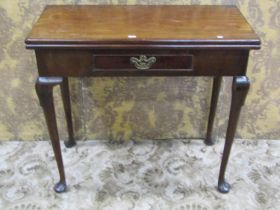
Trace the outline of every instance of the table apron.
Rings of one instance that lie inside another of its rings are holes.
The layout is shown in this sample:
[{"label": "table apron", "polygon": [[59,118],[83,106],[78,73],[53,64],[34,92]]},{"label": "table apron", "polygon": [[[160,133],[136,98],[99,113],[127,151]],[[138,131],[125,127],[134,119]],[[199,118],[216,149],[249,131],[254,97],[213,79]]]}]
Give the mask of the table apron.
[{"label": "table apron", "polygon": [[201,50],[197,49],[193,50],[143,50],[139,49],[131,50],[99,50],[67,49],[36,49],[36,54],[39,76],[89,77],[93,76],[232,76],[245,75],[248,61],[249,50],[236,50],[218,49]]}]

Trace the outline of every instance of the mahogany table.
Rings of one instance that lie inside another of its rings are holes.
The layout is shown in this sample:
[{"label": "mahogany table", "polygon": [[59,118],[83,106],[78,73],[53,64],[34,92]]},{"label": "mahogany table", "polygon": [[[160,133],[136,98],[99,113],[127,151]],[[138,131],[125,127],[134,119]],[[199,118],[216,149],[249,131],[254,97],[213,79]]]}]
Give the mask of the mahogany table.
[{"label": "mahogany table", "polygon": [[231,106],[218,182],[218,190],[223,193],[229,192],[230,186],[224,179],[225,172],[241,108],[244,103],[250,83],[246,75],[246,70],[250,49],[260,49],[260,40],[243,16],[235,6],[91,6],[87,5],[81,6],[59,6],[47,6],[25,41],[27,49],[35,49],[39,76],[36,83],[36,90],[45,115],[47,125],[61,180],[54,187],[55,192],[64,192],[66,188],[66,183],[53,101],[53,87],[60,84],[66,117],[69,136],[69,140],[65,142],[66,147],[71,147],[75,145],[72,122],[68,82],[68,77],[122,76],[209,76],[214,78],[213,84],[211,104],[205,143],[209,145],[213,144],[212,135],[213,124],[222,76],[233,76]]}]

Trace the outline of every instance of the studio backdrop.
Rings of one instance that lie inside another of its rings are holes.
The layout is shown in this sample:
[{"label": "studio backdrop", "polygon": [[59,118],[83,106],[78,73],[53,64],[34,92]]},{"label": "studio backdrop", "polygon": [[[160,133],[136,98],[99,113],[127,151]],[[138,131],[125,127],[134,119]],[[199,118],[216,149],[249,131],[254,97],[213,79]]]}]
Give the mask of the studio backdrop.
[{"label": "studio backdrop", "polygon": [[[267,1],[253,0],[135,0],[71,0],[35,0],[0,0],[0,7],[0,140],[32,140],[49,139],[42,111],[33,87],[37,74],[35,57],[32,51],[25,49],[24,40],[27,34],[47,4],[202,4],[237,5],[262,40],[262,49],[251,53],[247,74],[252,84],[244,107],[242,111],[237,131],[237,137],[247,139],[279,139],[280,135],[280,32],[280,1],[274,0]],[[205,135],[209,110],[212,82],[211,78],[180,77],[168,78],[164,77],[144,78],[133,78],[120,77],[116,78],[70,79],[71,91],[72,109],[74,117],[75,134],[77,138],[122,140],[137,139],[199,138],[204,137]],[[214,126],[215,136],[223,138],[229,110],[229,104],[231,97],[226,90],[231,88],[231,78],[224,78],[218,105],[217,115]],[[59,130],[62,139],[66,137],[66,128],[59,89],[55,88],[55,93]],[[169,14],[171,18],[177,14]]]}]

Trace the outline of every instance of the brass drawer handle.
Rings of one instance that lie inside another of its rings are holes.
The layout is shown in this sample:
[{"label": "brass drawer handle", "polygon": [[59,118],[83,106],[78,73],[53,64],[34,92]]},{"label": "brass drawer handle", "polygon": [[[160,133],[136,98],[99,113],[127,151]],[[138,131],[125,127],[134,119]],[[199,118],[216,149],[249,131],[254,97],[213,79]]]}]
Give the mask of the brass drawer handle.
[{"label": "brass drawer handle", "polygon": [[156,57],[149,57],[148,59],[146,55],[140,55],[139,59],[135,57],[131,57],[130,60],[131,63],[134,64],[135,67],[140,70],[145,70],[150,69],[150,68],[156,61]]}]

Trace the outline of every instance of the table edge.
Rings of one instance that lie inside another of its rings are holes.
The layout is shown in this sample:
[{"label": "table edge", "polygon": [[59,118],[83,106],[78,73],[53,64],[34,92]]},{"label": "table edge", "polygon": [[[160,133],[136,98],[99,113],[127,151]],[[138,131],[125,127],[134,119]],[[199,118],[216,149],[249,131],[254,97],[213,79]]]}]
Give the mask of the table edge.
[{"label": "table edge", "polygon": [[25,42],[26,48],[29,49],[55,48],[72,49],[78,48],[89,49],[93,49],[98,48],[96,49],[111,48],[113,49],[118,48],[126,49],[145,48],[178,48],[216,48],[220,49],[221,48],[255,49],[260,49],[261,45],[261,39],[239,40],[156,40],[146,41],[148,40],[142,41],[77,41],[63,41],[59,40],[55,41],[46,41],[31,39],[26,38]]}]

